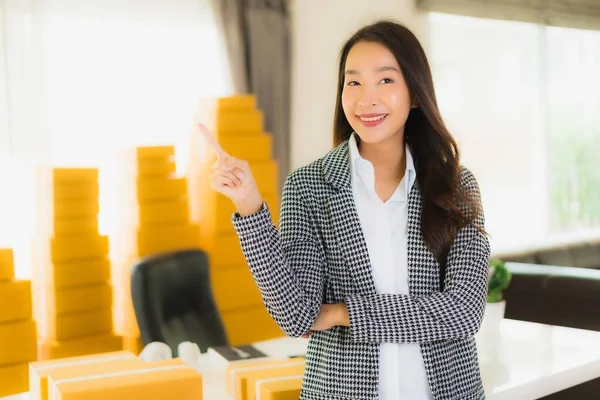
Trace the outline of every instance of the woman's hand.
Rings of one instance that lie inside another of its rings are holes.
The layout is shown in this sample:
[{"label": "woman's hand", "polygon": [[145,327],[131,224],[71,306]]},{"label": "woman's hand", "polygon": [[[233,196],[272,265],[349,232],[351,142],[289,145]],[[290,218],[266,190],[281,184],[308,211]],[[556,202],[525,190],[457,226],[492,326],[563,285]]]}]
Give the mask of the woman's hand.
[{"label": "woman's hand", "polygon": [[324,331],[336,326],[350,326],[349,316],[346,304],[342,303],[340,304],[322,304],[320,312],[315,322],[311,328],[311,330],[300,336],[303,338],[309,338],[313,331]]},{"label": "woman's hand", "polygon": [[197,125],[206,140],[216,152],[218,156],[218,160],[213,166],[213,173],[211,179],[211,187],[232,200],[241,216],[246,216],[257,212],[261,209],[263,201],[247,161],[238,159],[230,156],[223,150],[209,130],[203,124],[199,123]]},{"label": "woman's hand", "polygon": [[221,193],[230,199],[235,205],[240,215],[245,216],[253,214],[261,210],[263,201],[254,179],[247,161],[241,160],[228,156],[225,158],[221,158],[213,165],[213,172],[211,180],[211,185],[213,189]]}]

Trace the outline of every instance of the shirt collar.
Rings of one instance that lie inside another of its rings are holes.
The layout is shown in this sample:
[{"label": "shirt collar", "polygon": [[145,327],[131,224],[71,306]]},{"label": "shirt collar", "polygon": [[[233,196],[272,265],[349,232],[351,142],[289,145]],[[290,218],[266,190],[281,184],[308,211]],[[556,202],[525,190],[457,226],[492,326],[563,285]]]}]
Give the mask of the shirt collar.
[{"label": "shirt collar", "polygon": [[[416,179],[416,171],[412,154],[408,145],[405,145],[406,163],[405,179],[403,179],[405,192],[407,197]],[[350,135],[349,142],[350,168],[351,175],[353,180],[356,179],[357,170],[356,170],[358,163],[365,162],[369,162],[360,155],[356,138],[356,134],[355,132]],[[391,197],[394,198],[396,193]]]},{"label": "shirt collar", "polygon": [[362,159],[359,152],[357,142],[355,137],[356,133],[352,133],[349,140],[349,146],[350,164],[351,176],[354,177],[356,173],[356,165],[359,160]]}]

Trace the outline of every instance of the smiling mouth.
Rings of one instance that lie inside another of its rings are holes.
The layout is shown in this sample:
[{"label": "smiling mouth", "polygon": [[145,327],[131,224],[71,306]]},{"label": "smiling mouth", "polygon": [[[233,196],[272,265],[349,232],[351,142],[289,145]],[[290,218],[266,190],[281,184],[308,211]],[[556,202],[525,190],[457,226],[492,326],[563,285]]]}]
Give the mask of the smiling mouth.
[{"label": "smiling mouth", "polygon": [[361,121],[366,122],[374,122],[382,120],[386,117],[387,117],[388,114],[382,114],[380,115],[371,117],[367,117],[357,116]]}]

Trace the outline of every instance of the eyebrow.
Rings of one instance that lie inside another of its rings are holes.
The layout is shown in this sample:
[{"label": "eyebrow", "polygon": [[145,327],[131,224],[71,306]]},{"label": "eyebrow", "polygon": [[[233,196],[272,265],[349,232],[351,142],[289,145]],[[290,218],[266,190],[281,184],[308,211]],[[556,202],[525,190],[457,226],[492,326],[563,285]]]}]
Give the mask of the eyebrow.
[{"label": "eyebrow", "polygon": [[[381,66],[377,71],[377,72],[394,71],[399,72],[398,68],[397,68],[393,66]],[[350,69],[345,71],[345,75],[359,75],[360,73],[356,70],[355,70]]]}]

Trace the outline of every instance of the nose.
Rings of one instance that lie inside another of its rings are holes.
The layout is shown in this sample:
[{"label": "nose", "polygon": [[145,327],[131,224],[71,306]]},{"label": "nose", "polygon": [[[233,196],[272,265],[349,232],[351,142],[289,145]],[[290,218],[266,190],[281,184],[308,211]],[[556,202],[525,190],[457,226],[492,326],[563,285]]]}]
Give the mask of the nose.
[{"label": "nose", "polygon": [[374,89],[369,87],[363,86],[358,102],[359,107],[367,107],[376,106],[378,103],[378,98]]}]

